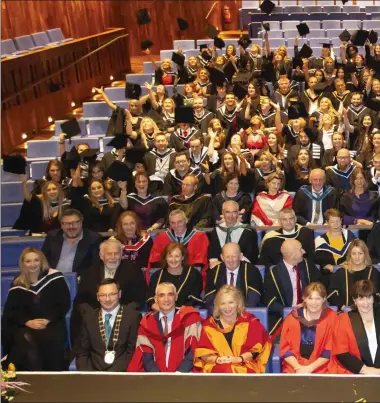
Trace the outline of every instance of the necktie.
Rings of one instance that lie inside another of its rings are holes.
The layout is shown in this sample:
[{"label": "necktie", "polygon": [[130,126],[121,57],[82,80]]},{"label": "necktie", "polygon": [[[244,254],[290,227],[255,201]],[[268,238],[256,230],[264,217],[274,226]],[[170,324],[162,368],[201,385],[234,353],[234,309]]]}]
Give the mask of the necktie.
[{"label": "necktie", "polygon": [[[169,332],[168,331],[168,323],[167,318],[168,320],[167,316],[163,316],[164,324],[163,332],[164,336],[167,336]],[[166,339],[164,341],[164,345],[165,351],[166,353],[168,346],[168,340]]]},{"label": "necktie", "polygon": [[231,228],[227,228],[226,235],[226,240],[225,242],[226,244],[231,242],[232,241],[231,238],[232,229]]},{"label": "necktie", "polygon": [[230,274],[230,280],[229,285],[234,285],[234,274],[232,271]]},{"label": "necktie", "polygon": [[107,346],[108,346],[110,337],[111,335],[112,330],[110,321],[112,316],[112,314],[108,313],[106,314],[105,315],[105,323],[104,323],[106,339]]},{"label": "necktie", "polygon": [[188,133],[189,132],[185,131],[184,130],[183,135],[186,139],[188,135]]},{"label": "necktie", "polygon": [[[316,224],[318,223],[320,214],[321,212],[321,202],[320,200],[316,200],[316,205],[314,217],[314,222],[312,223]],[[318,198],[321,196],[321,192],[315,192]]]},{"label": "necktie", "polygon": [[300,304],[302,301],[302,297],[301,292],[302,294],[301,288],[301,284],[299,270],[297,266],[294,266],[293,269],[295,271],[296,275],[296,286],[297,300],[297,304]]}]

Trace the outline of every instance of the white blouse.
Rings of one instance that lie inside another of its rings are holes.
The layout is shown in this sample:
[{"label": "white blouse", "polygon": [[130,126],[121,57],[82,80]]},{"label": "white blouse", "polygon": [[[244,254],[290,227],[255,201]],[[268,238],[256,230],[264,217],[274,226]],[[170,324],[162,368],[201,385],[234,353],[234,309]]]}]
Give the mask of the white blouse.
[{"label": "white blouse", "polygon": [[374,320],[373,320],[371,328],[371,330],[368,330],[366,327],[365,329],[367,336],[369,347],[370,352],[372,359],[373,362],[375,362],[375,359],[377,351],[378,345],[377,340],[376,329]]}]

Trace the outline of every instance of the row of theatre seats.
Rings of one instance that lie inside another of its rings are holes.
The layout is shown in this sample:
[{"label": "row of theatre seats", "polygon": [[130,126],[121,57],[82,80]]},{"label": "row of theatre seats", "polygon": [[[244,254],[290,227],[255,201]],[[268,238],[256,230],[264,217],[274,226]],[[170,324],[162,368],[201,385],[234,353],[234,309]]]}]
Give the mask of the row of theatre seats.
[{"label": "row of theatre seats", "polygon": [[65,42],[73,40],[73,38],[65,38],[61,28],[56,28],[45,31],[17,37],[1,41],[1,57],[15,56],[20,55],[26,52],[44,48],[44,47],[61,44]]}]

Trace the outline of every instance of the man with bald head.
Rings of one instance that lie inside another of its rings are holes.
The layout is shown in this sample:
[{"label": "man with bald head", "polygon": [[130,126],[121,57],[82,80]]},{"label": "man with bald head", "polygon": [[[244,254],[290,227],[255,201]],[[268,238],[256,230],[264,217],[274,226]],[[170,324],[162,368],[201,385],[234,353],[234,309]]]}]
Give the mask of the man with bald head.
[{"label": "man with bald head", "polygon": [[293,200],[293,208],[296,214],[298,223],[302,225],[317,224],[321,225],[325,224],[324,213],[331,208],[336,208],[338,202],[337,191],[331,186],[326,184],[326,175],[324,170],[318,168],[312,170],[309,177],[310,185],[304,185],[299,189],[297,191]]},{"label": "man with bald head", "polygon": [[284,307],[294,307],[302,303],[302,292],[309,283],[321,280],[321,274],[315,265],[311,262],[306,260],[303,256],[305,252],[300,242],[294,239],[284,241],[281,247],[282,261],[271,269],[266,275],[264,279],[264,304],[269,308],[269,321],[270,335],[274,332],[282,320]]},{"label": "man with bald head", "polygon": [[335,188],[338,192],[342,193],[351,189],[350,178],[353,172],[356,167],[352,162],[350,153],[348,149],[343,148],[339,150],[336,157],[337,161],[337,164],[327,170],[326,175],[326,179],[328,184]]},{"label": "man with bald head", "polygon": [[242,261],[243,255],[238,244],[231,242],[224,245],[222,249],[221,258],[222,262],[207,271],[207,279],[205,293],[205,304],[210,314],[212,311],[214,298],[218,290],[225,284],[234,285],[242,291],[245,297],[246,306],[251,307],[255,307],[259,305],[262,293],[262,278],[258,269],[254,266],[246,262]]},{"label": "man with bald head", "polygon": [[194,176],[186,176],[182,182],[182,187],[181,195],[173,196],[169,206],[170,212],[178,209],[184,211],[185,214],[188,220],[188,228],[191,229],[195,228],[200,229],[211,227],[213,223],[213,208],[212,201],[209,195],[198,193],[199,179]]},{"label": "man with bald head", "polygon": [[222,249],[225,244],[230,242],[234,242],[239,244],[243,256],[243,260],[253,264],[257,263],[258,253],[258,245],[257,234],[255,230],[244,225],[242,225],[239,219],[240,214],[239,205],[235,200],[228,200],[223,203],[222,210],[222,215],[223,221],[212,230],[210,237],[210,244],[209,253],[210,267],[213,267],[219,263],[221,263],[220,258]]}]

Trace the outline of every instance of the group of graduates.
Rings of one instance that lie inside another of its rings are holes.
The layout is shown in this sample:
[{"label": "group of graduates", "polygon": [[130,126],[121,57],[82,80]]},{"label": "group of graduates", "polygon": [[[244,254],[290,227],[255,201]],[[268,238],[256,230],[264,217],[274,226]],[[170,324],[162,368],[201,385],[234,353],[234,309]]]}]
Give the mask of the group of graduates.
[{"label": "group of graduates", "polygon": [[[365,56],[358,54],[358,39],[363,40],[363,30],[356,34],[351,43],[343,37],[340,65],[336,62],[331,47],[324,45],[321,58],[313,57],[306,45],[300,51],[296,40],[294,58],[290,58],[284,45],[272,52],[266,30],[263,49],[244,36],[239,39],[239,58],[234,45],[229,45],[221,56],[215,48],[224,48],[216,35],[214,48],[202,47],[199,56],[186,59],[180,49],[159,65],[150,54],[148,43],[143,49],[156,65],[155,86],[145,83],[149,94],[142,96],[140,86],[127,82],[128,110],[115,106],[101,88],[95,89],[113,110],[109,126],[109,144],[114,149],[97,160],[97,152],[84,143],[64,153],[65,142],[78,132],[76,120],[63,124],[61,160],[50,160],[44,177],[30,190],[23,158],[9,156],[4,159],[4,170],[20,174],[25,200],[15,227],[47,235],[42,250],[27,248],[20,257],[20,273],[13,281],[3,313],[3,350],[20,370],[64,370],[74,356],[78,370],[170,372],[211,372],[264,373],[276,338],[281,333],[280,350],[283,372],[380,374],[380,313],[376,302],[380,288],[380,273],[372,264],[380,262],[380,135],[379,126],[380,94],[380,45],[373,45],[365,34]],[[77,272],[79,285],[72,310],[64,273]],[[258,319],[244,308],[267,306],[269,311],[269,335]],[[68,352],[65,316],[71,311],[71,356]],[[206,307],[209,317],[202,321],[196,307]],[[116,232],[115,236],[103,242],[99,233]],[[358,225],[360,239],[344,225]],[[261,228],[269,230],[259,243],[257,230]],[[169,97],[164,85],[174,85],[174,95]],[[265,265],[264,280],[255,264]],[[286,307],[295,309],[283,320]],[[327,303],[342,311],[339,316]],[[352,312],[342,312],[352,303]],[[141,320],[141,310],[150,310]],[[162,229],[153,241],[151,234]],[[314,237],[315,228],[324,232]],[[211,228],[209,236],[200,230]]]}]

